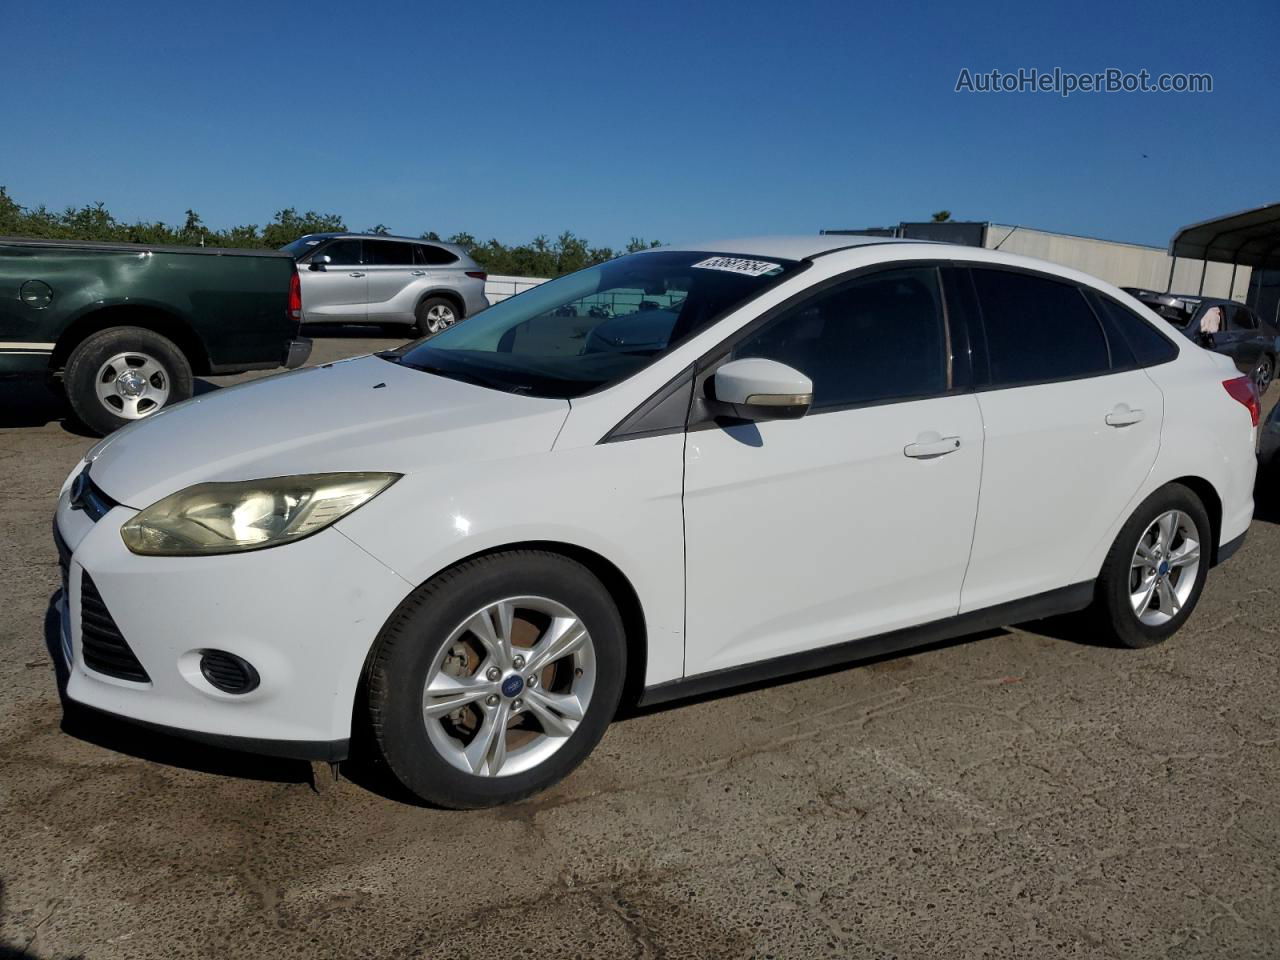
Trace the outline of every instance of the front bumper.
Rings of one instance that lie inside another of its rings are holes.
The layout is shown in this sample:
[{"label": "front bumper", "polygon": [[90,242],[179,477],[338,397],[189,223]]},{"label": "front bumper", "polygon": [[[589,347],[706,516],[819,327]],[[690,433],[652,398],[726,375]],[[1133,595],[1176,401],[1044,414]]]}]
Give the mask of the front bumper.
[{"label": "front bumper", "polygon": [[295,369],[301,366],[309,359],[313,346],[313,342],[310,338],[298,337],[290,342],[286,351],[283,365],[288,369]]},{"label": "front bumper", "polygon": [[[61,652],[67,664],[66,698],[75,703],[174,735],[256,753],[319,760],[343,759],[350,735],[352,709],[364,662],[382,624],[405,596],[411,586],[333,528],[283,547],[235,555],[179,558],[141,557],[127,551],[118,529],[135,511],[118,505],[96,522],[71,507],[65,491],[58,502],[54,528],[65,562],[64,589],[60,607]],[[148,679],[139,683],[100,672],[86,664],[81,596],[88,576]],[[201,650],[226,650],[252,663],[262,679],[259,687],[241,695],[223,693],[207,681],[198,667]]]}]

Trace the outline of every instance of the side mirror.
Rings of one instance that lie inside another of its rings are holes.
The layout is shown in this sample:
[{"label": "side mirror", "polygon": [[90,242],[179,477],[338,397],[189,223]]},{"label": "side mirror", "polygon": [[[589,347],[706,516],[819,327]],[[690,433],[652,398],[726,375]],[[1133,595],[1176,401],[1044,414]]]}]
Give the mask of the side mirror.
[{"label": "side mirror", "polygon": [[733,408],[735,415],[746,420],[796,419],[804,416],[811,406],[813,389],[811,378],[780,362],[762,358],[746,358],[728,362],[716,370],[712,382],[716,400]]},{"label": "side mirror", "polygon": [[327,270],[327,265],[332,262],[331,256],[322,254],[313,257],[310,262],[309,267],[310,271],[320,271],[322,272]]}]

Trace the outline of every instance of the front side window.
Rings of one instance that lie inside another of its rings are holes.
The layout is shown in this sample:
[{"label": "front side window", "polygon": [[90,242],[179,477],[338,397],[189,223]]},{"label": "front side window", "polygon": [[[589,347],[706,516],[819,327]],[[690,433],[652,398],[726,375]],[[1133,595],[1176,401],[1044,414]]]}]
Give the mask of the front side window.
[{"label": "front side window", "polygon": [[413,258],[412,245],[406,242],[375,240],[364,241],[364,265],[379,266],[408,266],[413,264]]},{"label": "front side window", "polygon": [[795,261],[708,252],[655,251],[626,256],[547,282],[499,303],[425,340],[382,355],[387,359],[422,370],[509,391],[569,398],[621,381],[736,308],[803,268]]},{"label": "front side window", "polygon": [[356,266],[361,265],[361,241],[357,239],[339,239],[328,244],[318,252],[322,255],[329,256],[331,266]]},{"label": "front side window", "polygon": [[941,394],[948,390],[948,349],[936,269],[925,267],[892,270],[862,277],[819,294],[777,317],[736,345],[733,358],[761,357],[779,361],[809,376],[815,388],[812,409],[834,408]]},{"label": "front side window", "polygon": [[1109,372],[1111,366],[1109,348],[1103,329],[1080,289],[1072,283],[1006,270],[972,268],[986,338],[991,386],[998,387],[1077,378]]}]

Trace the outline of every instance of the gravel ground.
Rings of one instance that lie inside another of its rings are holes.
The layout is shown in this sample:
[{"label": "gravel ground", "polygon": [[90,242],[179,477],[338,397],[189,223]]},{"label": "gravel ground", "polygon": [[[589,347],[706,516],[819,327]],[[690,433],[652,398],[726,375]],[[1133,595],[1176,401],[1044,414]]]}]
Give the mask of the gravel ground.
[{"label": "gravel ground", "polygon": [[[1155,649],[1121,652],[1050,623],[998,631],[903,656],[651,712],[615,723],[588,763],[562,785],[526,803],[476,814],[420,808],[356,769],[335,784],[324,767],[244,757],[107,725],[64,724],[44,639],[46,611],[59,577],[48,527],[55,490],[93,440],[74,433],[55,398],[27,385],[0,382],[0,596],[0,957],[693,957],[1280,957],[1280,659],[1277,648],[1280,509],[1263,507],[1237,557],[1212,573],[1199,610],[1175,640]],[[389,346],[358,332],[317,341],[317,362]]]}]

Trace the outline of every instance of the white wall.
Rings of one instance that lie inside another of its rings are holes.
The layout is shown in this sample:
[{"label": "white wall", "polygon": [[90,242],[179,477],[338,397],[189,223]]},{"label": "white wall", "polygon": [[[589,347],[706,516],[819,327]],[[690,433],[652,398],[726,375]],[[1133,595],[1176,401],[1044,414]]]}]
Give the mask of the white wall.
[{"label": "white wall", "polygon": [[485,287],[485,295],[491,305],[530,288],[546,282],[546,278],[539,278],[497,275],[489,275],[486,280]]},{"label": "white wall", "polygon": [[[1081,270],[1118,286],[1141,287],[1158,291],[1168,289],[1171,259],[1162,248],[1053,233],[1009,225],[989,224],[985,247],[1037,258]],[[1234,288],[1231,283],[1232,264],[1210,262],[1205,270],[1203,292],[1200,288],[1202,261],[1178,258],[1173,276],[1171,292],[1233,298],[1243,301],[1248,290],[1251,268],[1244,266],[1236,268]]]}]

